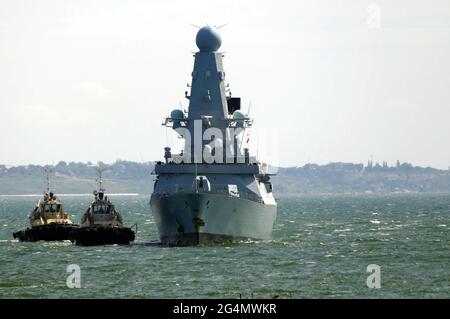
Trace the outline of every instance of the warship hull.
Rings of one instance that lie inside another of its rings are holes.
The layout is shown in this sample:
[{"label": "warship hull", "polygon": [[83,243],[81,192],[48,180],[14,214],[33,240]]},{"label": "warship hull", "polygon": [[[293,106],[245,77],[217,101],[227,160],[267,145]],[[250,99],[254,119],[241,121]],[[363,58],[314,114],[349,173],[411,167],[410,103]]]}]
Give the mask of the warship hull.
[{"label": "warship hull", "polygon": [[158,228],[161,243],[167,245],[194,245],[212,243],[220,243],[233,241],[270,239],[277,212],[276,205],[266,204],[252,200],[219,194],[187,192],[180,192],[166,196],[152,195],[151,202],[152,212]]}]

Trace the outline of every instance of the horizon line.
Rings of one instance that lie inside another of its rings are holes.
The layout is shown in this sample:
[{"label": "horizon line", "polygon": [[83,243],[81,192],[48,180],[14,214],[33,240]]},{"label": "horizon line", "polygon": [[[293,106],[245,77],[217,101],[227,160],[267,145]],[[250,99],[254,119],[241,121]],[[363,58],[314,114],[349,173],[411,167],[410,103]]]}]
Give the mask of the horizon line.
[{"label": "horizon line", "polygon": [[[107,165],[113,165],[117,163],[124,162],[128,162],[142,164],[162,162],[162,160],[146,161],[138,161],[117,159],[113,162],[109,162],[98,161],[94,163],[90,161],[82,162],[84,161],[67,161],[61,160],[55,164],[17,164],[13,165],[5,164],[0,163],[0,166],[4,166],[8,169],[17,167],[38,166],[44,167],[46,166],[50,166],[54,167],[63,162],[67,164],[75,163],[76,164],[83,164],[89,166],[95,166],[100,163]],[[311,165],[326,166],[332,164],[344,164],[363,165],[364,168],[369,167],[367,164],[372,161],[369,159],[366,163],[362,162],[352,162],[336,161],[332,161],[322,164],[312,162],[308,162],[302,165],[286,166],[275,166],[268,163],[269,166],[276,168],[296,168],[303,167],[307,165]],[[411,162],[403,162],[399,161],[401,166],[403,164],[408,164],[415,168],[428,168],[445,171],[450,170],[450,163],[448,168],[439,168],[432,166],[427,166],[415,165]],[[372,162],[372,167],[376,167],[377,164],[382,167],[384,163],[388,161]],[[388,163],[387,168],[397,168],[396,164],[392,164],[390,167]]]}]

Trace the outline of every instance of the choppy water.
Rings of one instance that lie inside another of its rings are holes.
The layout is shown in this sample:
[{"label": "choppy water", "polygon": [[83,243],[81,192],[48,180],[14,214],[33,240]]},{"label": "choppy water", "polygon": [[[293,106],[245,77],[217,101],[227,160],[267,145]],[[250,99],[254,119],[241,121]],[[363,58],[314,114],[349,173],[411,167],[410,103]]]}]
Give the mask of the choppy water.
[{"label": "choppy water", "polygon": [[[21,243],[12,240],[12,232],[27,226],[27,216],[37,198],[0,197],[0,297],[27,298],[83,298],[87,297],[106,298],[162,298],[225,298],[251,298],[269,298],[277,295],[283,298],[366,298],[417,297],[421,298],[450,297],[450,194],[434,195],[401,195],[314,196],[280,199],[278,215],[272,241],[195,247],[169,248],[143,244],[157,238],[156,227],[149,211],[148,196],[128,197],[111,197],[124,216],[127,225],[139,224],[137,243],[126,247],[114,246],[80,247],[65,243]],[[91,197],[64,197],[65,207],[78,222]],[[81,268],[81,289],[69,289],[66,285],[66,266],[77,263]],[[369,289],[366,285],[366,268],[370,263],[381,266],[381,289]]]}]

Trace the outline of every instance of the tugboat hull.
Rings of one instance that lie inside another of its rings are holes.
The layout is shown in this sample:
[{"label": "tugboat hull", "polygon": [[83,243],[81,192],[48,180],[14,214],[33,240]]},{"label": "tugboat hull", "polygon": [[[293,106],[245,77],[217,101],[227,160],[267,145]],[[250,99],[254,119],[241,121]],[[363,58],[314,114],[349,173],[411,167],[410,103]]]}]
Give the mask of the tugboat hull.
[{"label": "tugboat hull", "polygon": [[13,233],[13,237],[22,241],[34,242],[39,241],[53,241],[72,240],[72,235],[73,231],[77,229],[79,225],[56,223],[52,223],[50,224],[35,226]]},{"label": "tugboat hull", "polygon": [[110,245],[114,244],[121,245],[129,245],[135,238],[135,234],[130,228],[122,227],[92,226],[94,227],[82,227],[77,229],[73,234],[73,239],[77,245],[87,246],[98,245]]}]

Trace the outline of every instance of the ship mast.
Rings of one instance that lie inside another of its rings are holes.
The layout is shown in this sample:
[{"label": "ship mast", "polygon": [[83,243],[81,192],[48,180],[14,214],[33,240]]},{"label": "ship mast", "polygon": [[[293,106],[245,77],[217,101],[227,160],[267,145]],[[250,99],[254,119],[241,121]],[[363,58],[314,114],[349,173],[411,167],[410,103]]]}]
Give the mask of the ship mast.
[{"label": "ship mast", "polygon": [[50,193],[50,172],[51,174],[52,170],[46,167],[44,169],[45,180],[46,186],[46,193]]},{"label": "ship mast", "polygon": [[[184,95],[189,101],[187,116],[181,108],[173,110],[163,124],[171,127],[175,130],[182,129],[176,132],[185,139],[185,145],[182,154],[175,156],[178,162],[202,164],[214,162],[219,163],[234,163],[240,160],[244,162],[242,147],[238,145],[238,135],[242,136],[244,129],[252,126],[252,121],[247,115],[240,111],[241,107],[240,97],[232,97],[229,89],[229,85],[225,83],[225,74],[223,66],[223,53],[218,51],[222,42],[219,34],[212,27],[206,26],[197,31],[196,42],[199,51],[194,53],[195,60],[190,86],[190,95],[187,90]],[[209,136],[206,140],[202,139],[207,131]],[[166,163],[170,160],[170,156],[166,156]]]},{"label": "ship mast", "polygon": [[96,168],[98,175],[97,181],[99,185],[99,192],[103,192],[106,190],[103,188],[103,184],[102,173],[103,173],[105,169],[102,167],[100,163],[99,163]]}]

